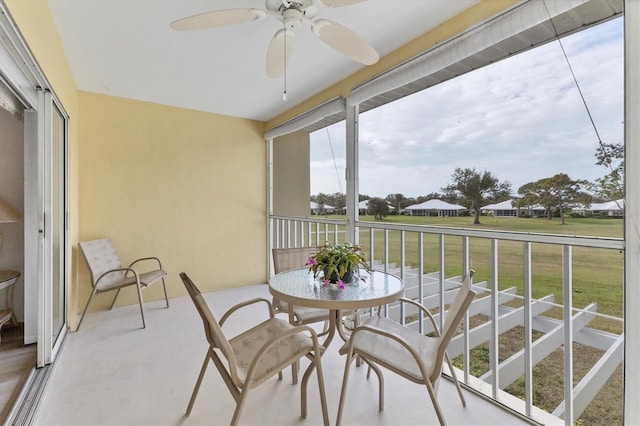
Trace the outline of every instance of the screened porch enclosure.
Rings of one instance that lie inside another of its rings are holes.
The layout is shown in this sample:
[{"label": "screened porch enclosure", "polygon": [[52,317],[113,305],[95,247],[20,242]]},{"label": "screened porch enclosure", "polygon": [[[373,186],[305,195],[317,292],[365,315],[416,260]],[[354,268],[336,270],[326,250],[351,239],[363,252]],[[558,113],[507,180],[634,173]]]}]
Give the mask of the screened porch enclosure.
[{"label": "screened porch enclosure", "polygon": [[[269,248],[317,245],[329,242],[356,242],[366,248],[374,268],[398,275],[406,281],[407,297],[418,299],[437,312],[444,312],[465,271],[471,268],[477,271],[474,284],[480,292],[450,350],[456,365],[467,386],[539,422],[573,424],[578,421],[590,422],[589,414],[597,405],[614,414],[607,421],[629,423],[635,409],[629,402],[629,391],[638,385],[625,374],[624,354],[631,356],[628,330],[635,312],[624,311],[624,299],[638,295],[628,284],[635,281],[637,259],[625,248],[639,236],[626,225],[624,235],[590,237],[502,231],[365,221],[358,214],[362,164],[360,136],[364,113],[506,57],[522,52],[582,29],[622,15],[622,2],[582,2],[574,7],[565,2],[527,2],[482,25],[353,90],[347,98],[337,98],[266,133],[270,157],[270,197]],[[294,171],[305,173],[305,164],[288,165],[291,172],[280,167],[285,138],[308,145],[310,133],[343,122],[346,145],[345,171],[346,217],[334,220],[308,216],[309,188],[301,188],[283,198],[283,182],[292,178]],[[428,333],[428,324],[421,318],[390,305],[384,314]],[[629,142],[638,136],[625,123],[626,159],[637,156],[637,145]],[[590,287],[612,293],[613,304],[586,290]],[[635,220],[634,210],[627,210],[626,224]],[[627,45],[625,75],[629,80],[629,53]],[[638,177],[633,172],[627,175],[626,187]],[[626,191],[627,206],[638,194]],[[627,113],[631,95],[625,91]]]}]

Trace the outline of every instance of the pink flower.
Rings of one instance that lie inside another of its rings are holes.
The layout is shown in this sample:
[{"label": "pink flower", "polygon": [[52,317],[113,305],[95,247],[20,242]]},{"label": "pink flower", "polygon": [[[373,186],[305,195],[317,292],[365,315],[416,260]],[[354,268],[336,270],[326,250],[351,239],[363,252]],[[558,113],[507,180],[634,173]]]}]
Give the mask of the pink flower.
[{"label": "pink flower", "polygon": [[327,286],[330,282],[329,280],[325,278],[322,282],[323,286]]},{"label": "pink flower", "polygon": [[306,260],[305,266],[313,266],[317,265],[317,263],[315,259],[311,257],[308,257],[307,262]]},{"label": "pink flower", "polygon": [[340,279],[339,279],[336,284],[337,284],[338,288],[340,289],[344,289],[345,287],[344,282]]}]

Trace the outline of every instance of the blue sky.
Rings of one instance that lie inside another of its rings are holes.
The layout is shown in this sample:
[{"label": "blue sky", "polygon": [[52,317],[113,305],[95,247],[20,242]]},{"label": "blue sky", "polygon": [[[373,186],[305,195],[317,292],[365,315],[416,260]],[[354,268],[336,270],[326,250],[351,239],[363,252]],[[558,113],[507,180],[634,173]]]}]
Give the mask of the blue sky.
[{"label": "blue sky", "polygon": [[[381,197],[398,192],[411,198],[439,191],[449,183],[456,167],[490,171],[501,181],[510,181],[514,194],[521,185],[562,172],[575,179],[593,180],[606,174],[607,170],[594,164],[598,140],[558,43],[555,41],[365,113],[360,118],[360,193]],[[565,38],[562,42],[602,140],[606,143],[623,143],[623,25],[621,17]],[[311,134],[311,194],[344,192],[345,144],[344,122]]]}]

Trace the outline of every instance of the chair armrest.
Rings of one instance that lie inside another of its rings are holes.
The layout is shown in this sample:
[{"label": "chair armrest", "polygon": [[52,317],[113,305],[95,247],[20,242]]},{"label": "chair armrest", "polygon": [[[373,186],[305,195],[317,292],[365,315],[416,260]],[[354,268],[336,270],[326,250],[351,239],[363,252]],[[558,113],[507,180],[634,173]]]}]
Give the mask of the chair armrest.
[{"label": "chair armrest", "polygon": [[225,313],[220,319],[219,324],[221,327],[228,318],[234,313],[238,310],[244,307],[254,304],[262,302],[266,303],[268,306],[270,319],[275,317],[275,312],[272,303],[268,299],[262,298],[255,298],[237,304],[233,306],[228,310]]},{"label": "chair armrest", "polygon": [[136,263],[143,261],[151,260],[155,260],[158,264],[158,267],[161,271],[162,269],[162,265],[160,259],[156,257],[143,257],[145,258],[141,258],[134,260],[131,264],[130,262],[129,268],[133,267]]},{"label": "chair armrest", "polygon": [[440,334],[440,331],[438,326],[436,323],[435,319],[431,313],[425,306],[414,300],[403,297],[398,300],[402,303],[407,303],[415,306],[426,315],[430,320],[434,328],[435,333],[439,338]]},{"label": "chair armrest", "polygon": [[97,279],[94,284],[94,287],[97,287],[101,279],[110,274],[114,272],[125,272],[125,277],[127,273],[132,272],[134,275],[139,286],[139,277],[138,272],[131,268],[117,268],[115,269],[109,270],[101,274]]}]

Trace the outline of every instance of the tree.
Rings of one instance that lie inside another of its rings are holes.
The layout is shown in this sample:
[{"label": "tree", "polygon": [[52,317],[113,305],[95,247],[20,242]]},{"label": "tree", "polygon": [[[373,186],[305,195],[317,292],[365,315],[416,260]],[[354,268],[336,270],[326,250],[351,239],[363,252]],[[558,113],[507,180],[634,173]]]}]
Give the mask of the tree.
[{"label": "tree", "polygon": [[596,165],[602,165],[611,171],[600,179],[596,179],[591,188],[596,195],[606,200],[617,200],[623,198],[624,162],[624,148],[622,144],[610,144],[602,143],[596,150],[595,156],[596,158]]},{"label": "tree", "polygon": [[381,198],[374,197],[369,199],[368,210],[369,214],[373,215],[375,220],[381,220],[387,216],[389,210],[388,206],[387,201]]},{"label": "tree", "polygon": [[324,215],[326,216],[325,205],[329,204],[328,203],[328,197],[327,195],[323,193],[319,193],[315,198],[316,198],[315,202],[319,204],[319,214]]},{"label": "tree", "polygon": [[402,194],[400,193],[392,193],[392,194],[387,195],[386,200],[394,206],[396,210],[396,213],[399,214],[401,210],[402,209],[408,205],[407,202],[408,199]]},{"label": "tree", "polygon": [[563,173],[559,173],[549,178],[544,178],[537,181],[528,183],[522,186],[518,189],[518,193],[523,197],[520,204],[529,205],[540,204],[547,209],[549,219],[552,219],[552,211],[555,206],[559,209],[561,220],[563,225],[565,224],[564,211],[568,206],[569,203],[575,202],[590,203],[590,195],[579,190],[587,183],[580,180],[573,180],[567,175]]},{"label": "tree", "polygon": [[480,172],[476,171],[475,168],[465,168],[467,169],[456,168],[452,176],[452,183],[446,187],[442,188],[444,192],[457,192],[462,196],[464,205],[474,212],[474,224],[480,224],[479,216],[481,207],[485,201],[485,196],[500,190],[501,186],[507,185],[509,183],[499,184],[498,178],[494,176],[488,171]]}]

